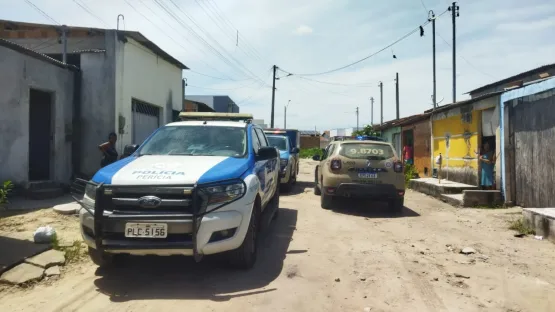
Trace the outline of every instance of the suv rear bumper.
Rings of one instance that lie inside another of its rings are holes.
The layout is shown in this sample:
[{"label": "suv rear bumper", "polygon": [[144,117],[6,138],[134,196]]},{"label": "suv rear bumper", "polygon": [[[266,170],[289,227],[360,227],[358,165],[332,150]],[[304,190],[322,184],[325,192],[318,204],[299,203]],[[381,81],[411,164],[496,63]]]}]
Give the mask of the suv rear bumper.
[{"label": "suv rear bumper", "polygon": [[395,187],[395,185],[389,184],[369,184],[347,183],[342,183],[335,188],[324,187],[324,190],[327,195],[349,197],[365,198],[388,199],[392,199],[404,196],[405,191],[404,189],[400,190]]}]

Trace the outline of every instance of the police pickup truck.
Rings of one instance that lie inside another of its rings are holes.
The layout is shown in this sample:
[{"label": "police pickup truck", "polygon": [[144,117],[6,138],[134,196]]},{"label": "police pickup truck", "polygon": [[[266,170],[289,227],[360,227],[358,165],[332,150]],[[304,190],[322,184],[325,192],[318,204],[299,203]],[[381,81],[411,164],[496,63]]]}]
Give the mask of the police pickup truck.
[{"label": "police pickup truck", "polygon": [[82,199],[76,198],[83,208],[80,212],[80,225],[83,239],[88,246],[89,254],[94,263],[100,266],[108,265],[123,254],[136,255],[181,255],[192,256],[199,262],[203,255],[226,253],[231,265],[238,268],[248,269],[255,265],[259,230],[266,227],[273,218],[277,217],[279,205],[279,151],[270,145],[262,129],[251,123],[253,115],[233,113],[195,113],[183,112],[179,114],[182,121],[170,123],[158,129],[138,147],[126,147],[135,150],[131,155],[98,171],[90,181],[85,181],[85,191]]},{"label": "police pickup truck", "polygon": [[298,130],[286,129],[265,129],[264,131],[268,138],[270,145],[274,146],[279,149],[280,157],[280,181],[281,185],[285,191],[290,191],[295,183],[296,182],[299,171],[300,132]]}]

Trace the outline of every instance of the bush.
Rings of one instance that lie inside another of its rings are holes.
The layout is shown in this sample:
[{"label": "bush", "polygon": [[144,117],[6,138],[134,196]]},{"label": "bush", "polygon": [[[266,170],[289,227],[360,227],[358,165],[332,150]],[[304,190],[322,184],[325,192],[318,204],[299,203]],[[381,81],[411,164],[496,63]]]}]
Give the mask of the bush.
[{"label": "bush", "polygon": [[405,184],[408,185],[411,179],[414,179],[419,177],[419,176],[418,172],[414,166],[415,165],[406,164],[404,168],[405,172],[404,171],[405,177]]},{"label": "bush", "polygon": [[8,199],[8,195],[12,192],[13,188],[14,187],[12,182],[10,181],[6,181],[1,185],[0,186],[0,204],[4,204],[9,203]]},{"label": "bush", "polygon": [[311,148],[309,149],[301,149],[300,152],[299,157],[302,158],[311,158],[315,155],[323,156],[323,153],[321,148]]}]

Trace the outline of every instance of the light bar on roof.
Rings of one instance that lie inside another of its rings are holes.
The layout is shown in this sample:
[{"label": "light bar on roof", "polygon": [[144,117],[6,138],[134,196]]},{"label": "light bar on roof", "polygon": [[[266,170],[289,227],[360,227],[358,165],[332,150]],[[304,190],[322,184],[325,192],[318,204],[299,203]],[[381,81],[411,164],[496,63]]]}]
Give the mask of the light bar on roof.
[{"label": "light bar on roof", "polygon": [[284,130],[276,129],[266,129],[265,128],[264,133],[269,134],[285,134],[288,133]]},{"label": "light bar on roof", "polygon": [[179,116],[181,120],[185,121],[188,120],[194,120],[209,121],[207,120],[216,121],[249,121],[253,119],[253,114],[237,113],[228,113],[206,112],[180,112]]}]

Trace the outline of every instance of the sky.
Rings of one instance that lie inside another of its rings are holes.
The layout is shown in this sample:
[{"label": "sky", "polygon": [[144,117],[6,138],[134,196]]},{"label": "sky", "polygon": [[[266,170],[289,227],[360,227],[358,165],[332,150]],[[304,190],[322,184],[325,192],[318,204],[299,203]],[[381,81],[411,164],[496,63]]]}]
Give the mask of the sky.
[{"label": "sky", "polygon": [[[74,26],[116,28],[118,14],[124,14],[121,29],[138,31],[190,68],[184,75],[187,81],[186,95],[229,95],[239,106],[242,113],[250,113],[270,124],[272,89],[272,65],[278,66],[275,97],[275,127],[283,127],[284,107],[287,103],[287,127],[303,130],[325,130],[357,126],[356,110],[358,106],[360,127],[371,122],[370,97],[374,98],[374,123],[380,123],[380,96],[379,81],[383,82],[383,122],[396,118],[395,75],[399,73],[399,90],[400,116],[404,117],[420,113],[432,107],[433,78],[432,25],[427,23],[429,10],[433,10],[436,16],[437,101],[441,105],[453,103],[452,59],[452,27],[451,12],[446,11],[452,2],[445,0],[400,0],[378,1],[354,0],[121,0],[0,0],[0,19],[42,23],[58,23]],[[457,3],[460,8],[460,16],[456,18],[456,100],[469,98],[465,93],[486,84],[547,64],[555,63],[555,0],[481,0],[462,0]],[[390,47],[386,48],[420,26],[424,25],[424,37],[418,30]],[[333,71],[367,57],[354,65]],[[29,1],[45,13],[39,12]]]}]

